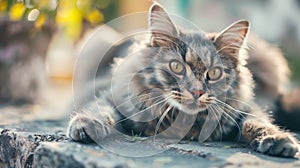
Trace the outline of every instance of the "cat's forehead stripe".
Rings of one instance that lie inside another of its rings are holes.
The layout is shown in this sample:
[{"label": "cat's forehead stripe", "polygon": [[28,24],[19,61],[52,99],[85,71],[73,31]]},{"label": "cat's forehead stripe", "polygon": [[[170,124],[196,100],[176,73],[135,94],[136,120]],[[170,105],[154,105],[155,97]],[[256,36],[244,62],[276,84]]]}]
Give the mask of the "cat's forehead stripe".
[{"label": "cat's forehead stripe", "polygon": [[195,61],[194,56],[193,58],[194,52],[193,54],[190,48],[188,48],[186,53],[185,58],[187,63],[193,63],[191,62]]},{"label": "cat's forehead stripe", "polygon": [[203,63],[206,67],[210,67],[212,63],[211,53],[207,47],[201,46],[197,46],[200,47],[200,50],[197,51],[195,47],[191,47],[187,49],[186,56],[185,55],[186,61],[187,63],[195,66],[201,62],[202,65]]}]

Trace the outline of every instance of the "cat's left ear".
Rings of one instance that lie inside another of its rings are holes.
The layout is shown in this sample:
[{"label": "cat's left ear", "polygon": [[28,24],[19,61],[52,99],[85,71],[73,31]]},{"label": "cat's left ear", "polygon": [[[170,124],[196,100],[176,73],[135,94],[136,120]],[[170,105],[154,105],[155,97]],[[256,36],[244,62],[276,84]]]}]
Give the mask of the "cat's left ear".
[{"label": "cat's left ear", "polygon": [[233,56],[237,58],[239,54],[239,51],[242,46],[247,35],[249,31],[250,24],[248,21],[244,20],[241,20],[234,23],[215,36],[213,40],[219,53],[222,53],[228,56]]},{"label": "cat's left ear", "polygon": [[150,8],[149,13],[149,25],[152,37],[151,38],[151,45],[155,47],[170,47],[174,45],[175,38],[177,37],[178,33],[177,29],[173,23],[171,19],[164,8],[159,4],[155,2]]}]

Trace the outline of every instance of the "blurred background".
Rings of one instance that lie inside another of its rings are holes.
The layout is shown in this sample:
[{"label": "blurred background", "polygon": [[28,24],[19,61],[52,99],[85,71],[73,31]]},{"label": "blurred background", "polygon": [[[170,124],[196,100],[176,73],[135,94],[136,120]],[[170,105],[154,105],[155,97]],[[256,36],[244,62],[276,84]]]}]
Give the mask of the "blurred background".
[{"label": "blurred background", "polygon": [[[85,38],[98,27],[120,16],[137,12],[147,12],[152,1],[147,0],[31,0],[0,0],[0,78],[1,82],[0,87],[0,96],[1,102],[16,100],[12,102],[27,101],[37,103],[47,95],[54,97],[53,104],[61,104],[61,106],[70,99],[71,91],[71,83],[74,65],[77,56]],[[205,31],[219,31],[238,19],[247,19],[251,21],[251,29],[264,39],[281,48],[287,59],[292,70],[292,78],[295,84],[300,84],[300,0],[287,0],[283,1],[273,0],[225,0],[158,0],[169,12],[186,18],[194,23],[200,28]],[[125,28],[141,22],[147,26],[147,20],[132,20],[132,23],[123,23]]]}]

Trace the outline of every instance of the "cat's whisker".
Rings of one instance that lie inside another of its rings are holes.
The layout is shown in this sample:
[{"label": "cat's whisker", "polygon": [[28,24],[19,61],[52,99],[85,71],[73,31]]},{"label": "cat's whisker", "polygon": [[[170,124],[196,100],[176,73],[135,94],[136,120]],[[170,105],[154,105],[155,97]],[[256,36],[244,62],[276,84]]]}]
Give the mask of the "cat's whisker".
[{"label": "cat's whisker", "polygon": [[150,93],[147,94],[139,95],[138,96],[130,97],[120,104],[119,104],[113,108],[115,108],[115,109],[119,107],[124,104],[125,104],[130,101],[132,101],[136,99],[138,99],[142,97],[145,97],[150,95]]},{"label": "cat's whisker", "polygon": [[167,101],[163,103],[160,108],[159,111],[163,111],[163,108],[166,107],[167,103],[168,105],[168,101]]},{"label": "cat's whisker", "polygon": [[227,111],[221,108],[218,104],[213,104],[217,106],[214,108],[216,108],[222,111],[223,111],[224,114],[231,120],[232,120],[237,127],[239,131],[239,140],[241,136],[241,130],[240,126],[234,118],[229,114],[228,113]]},{"label": "cat's whisker", "polygon": [[256,117],[256,116],[250,113],[249,113],[236,109],[228,104],[217,99],[214,100],[219,103],[225,107],[229,108],[229,109],[239,113],[251,116]]},{"label": "cat's whisker", "polygon": [[230,114],[237,118],[242,120],[246,118],[246,116],[245,115],[235,111],[229,109],[223,105],[219,104],[217,105],[221,107],[220,108],[224,109],[225,111],[225,109],[229,111],[226,111],[228,114],[230,110]]},{"label": "cat's whisker", "polygon": [[217,121],[219,126],[220,132],[221,133],[220,136],[220,140],[222,140],[222,136],[223,132],[222,126],[220,122],[221,115],[222,114],[218,113],[220,116],[220,117],[219,119],[216,113],[217,110],[212,107],[214,106],[208,106],[208,108],[210,111],[210,113],[211,111],[213,115]]},{"label": "cat's whisker", "polygon": [[[233,111],[230,110],[231,113],[230,114],[235,116],[237,118],[242,120],[246,118],[246,116],[237,112]],[[226,108],[226,107],[219,105],[220,106]],[[229,113],[229,111],[225,111],[228,113]]]},{"label": "cat's whisker", "polygon": [[190,98],[185,97],[181,96],[177,96],[173,95],[172,98],[180,100],[189,100]]},{"label": "cat's whisker", "polygon": [[113,125],[116,125],[131,118],[136,116],[144,112],[149,109],[150,109],[155,106],[164,102],[168,100],[167,99],[171,96],[167,97],[161,101],[158,102],[153,104],[150,106],[138,112],[133,114],[133,115],[127,117],[121,120],[120,120]]},{"label": "cat's whisker", "polygon": [[228,113],[227,111],[222,109],[221,107],[217,106],[217,108],[219,108],[224,111],[224,114],[229,117],[229,119],[233,121],[233,123],[237,126],[239,134],[239,136],[238,140],[240,140],[242,135],[242,131],[240,126],[236,120],[229,114]]},{"label": "cat's whisker", "polygon": [[235,101],[239,103],[243,104],[247,106],[251,109],[252,108],[251,105],[243,101],[237,99],[231,98],[226,97],[226,99]]},{"label": "cat's whisker", "polygon": [[174,94],[183,95],[183,93],[175,91],[169,91]]},{"label": "cat's whisker", "polygon": [[[145,104],[147,101],[151,101],[153,103],[159,101],[165,98],[165,95],[160,95],[158,96],[149,98],[136,103],[133,105],[136,105],[140,103],[141,103]],[[153,102],[152,101],[153,99]]]},{"label": "cat's whisker", "polygon": [[[228,113],[230,111],[231,113],[230,114],[239,119],[241,119],[241,120],[245,118],[246,117],[242,114],[235,111],[231,109],[230,109],[222,104],[212,103],[217,106],[225,112]],[[227,111],[228,109],[229,111]]]},{"label": "cat's whisker", "polygon": [[[147,94],[141,95],[133,97],[132,97],[128,99],[124,102],[114,107],[114,109],[116,109],[121,108],[119,107],[129,102],[130,101],[134,101],[136,99],[142,99],[142,97],[145,97],[151,95],[151,93],[149,93]],[[145,100],[134,103],[133,105],[137,105],[137,104],[152,100],[160,98],[164,98],[164,95],[160,95],[158,96],[149,98]]]},{"label": "cat's whisker", "polygon": [[169,106],[162,114],[158,122],[157,122],[154,134],[154,142],[156,137],[156,136],[160,126],[163,120],[171,109],[172,109],[172,106]]},{"label": "cat's whisker", "polygon": [[187,99],[187,97],[183,95],[176,95],[172,94],[173,97],[176,98],[180,98]]},{"label": "cat's whisker", "polygon": [[[163,111],[163,108],[167,106],[169,107],[166,108],[166,109],[172,106],[168,106],[168,102],[167,100],[166,102],[162,104],[159,110],[159,111]],[[170,121],[171,121],[169,117],[167,116],[169,115],[164,116]],[[174,96],[172,95],[171,94],[169,98],[172,98]]]},{"label": "cat's whisker", "polygon": [[173,121],[174,113],[175,108],[173,108],[171,112],[171,116],[168,118],[170,118],[170,122],[172,122]]}]

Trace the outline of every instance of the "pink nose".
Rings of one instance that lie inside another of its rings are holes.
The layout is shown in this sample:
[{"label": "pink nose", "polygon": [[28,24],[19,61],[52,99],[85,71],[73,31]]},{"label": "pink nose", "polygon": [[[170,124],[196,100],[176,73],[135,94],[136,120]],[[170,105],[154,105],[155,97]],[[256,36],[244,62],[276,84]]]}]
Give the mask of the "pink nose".
[{"label": "pink nose", "polygon": [[192,90],[189,92],[191,92],[194,98],[198,98],[205,93],[204,91],[200,90]]}]

